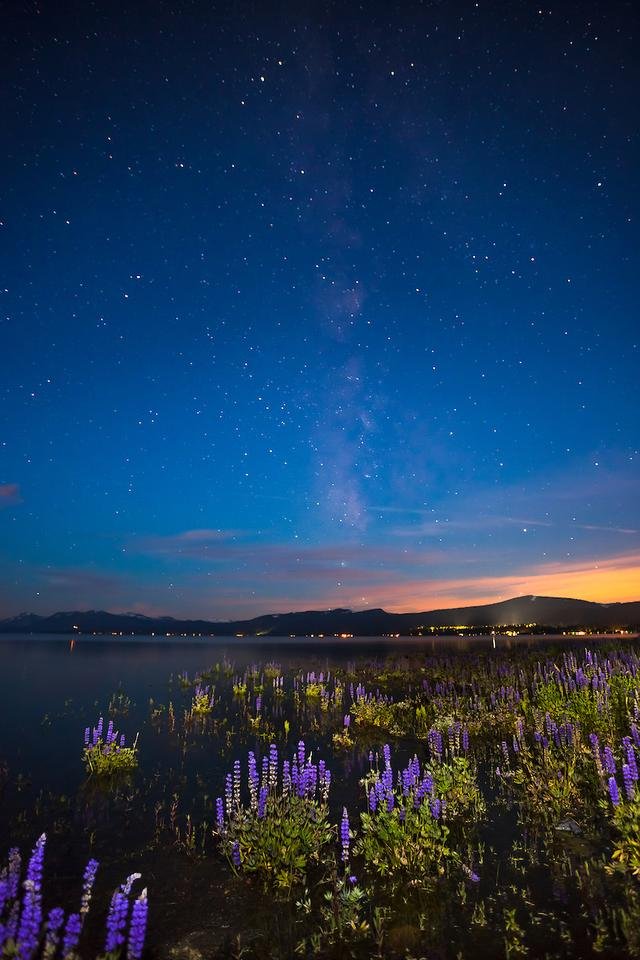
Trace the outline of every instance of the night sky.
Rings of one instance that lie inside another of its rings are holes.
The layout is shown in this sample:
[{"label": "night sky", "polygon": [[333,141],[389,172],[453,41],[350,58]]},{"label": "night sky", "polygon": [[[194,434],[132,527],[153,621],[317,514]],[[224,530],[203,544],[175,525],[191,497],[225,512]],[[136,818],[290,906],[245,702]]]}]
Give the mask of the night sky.
[{"label": "night sky", "polygon": [[631,1],[546,4],[517,0],[351,3],[153,3],[7,3],[0,50],[3,76],[0,190],[0,615],[91,608],[223,618],[309,608],[382,606],[390,610],[424,610],[533,593],[609,601],[640,598],[638,231],[638,25]]}]

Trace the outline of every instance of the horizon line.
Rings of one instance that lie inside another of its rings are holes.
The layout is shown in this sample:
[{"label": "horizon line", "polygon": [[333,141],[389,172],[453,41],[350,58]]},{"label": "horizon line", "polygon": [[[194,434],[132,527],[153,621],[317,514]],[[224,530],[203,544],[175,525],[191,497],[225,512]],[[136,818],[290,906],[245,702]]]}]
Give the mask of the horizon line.
[{"label": "horizon line", "polygon": [[199,621],[215,623],[232,623],[240,621],[250,621],[267,617],[278,617],[309,613],[328,613],[340,611],[356,614],[379,611],[389,616],[428,614],[493,606],[521,600],[555,600],[591,604],[605,608],[617,605],[640,602],[640,597],[634,600],[614,601],[597,601],[574,597],[559,596],[546,594],[519,594],[519,595],[500,600],[432,608],[428,609],[387,610],[383,607],[366,607],[359,609],[351,607],[306,607],[302,609],[263,613],[255,615],[218,619],[214,617],[193,615],[178,616],[170,614],[150,614],[129,610],[112,610],[94,607],[79,609],[56,610],[47,614],[38,614],[31,611],[21,611],[20,613],[3,617],[0,622],[16,620],[22,617],[35,617],[42,619],[63,615],[96,613],[114,616],[127,616],[151,620],[166,620]]}]

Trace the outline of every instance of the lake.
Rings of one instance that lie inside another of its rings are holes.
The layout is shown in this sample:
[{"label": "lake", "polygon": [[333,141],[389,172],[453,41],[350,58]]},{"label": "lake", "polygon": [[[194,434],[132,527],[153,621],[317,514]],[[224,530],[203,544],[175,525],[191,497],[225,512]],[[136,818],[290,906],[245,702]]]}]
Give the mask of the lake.
[{"label": "lake", "polygon": [[[16,845],[27,855],[42,832],[46,833],[44,905],[71,908],[79,901],[83,869],[90,856],[100,861],[94,897],[83,935],[83,958],[101,953],[110,892],[131,872],[140,871],[150,899],[145,957],[426,957],[627,957],[640,955],[640,893],[633,872],[633,838],[640,835],[640,803],[623,772],[640,707],[637,639],[497,638],[494,650],[491,638],[319,640],[0,636],[0,856]],[[100,716],[137,745],[136,769],[105,778],[87,771],[83,758],[85,727],[94,728]],[[288,784],[290,765],[316,771],[304,797]],[[242,764],[238,794],[225,800],[225,779],[237,760]],[[282,854],[282,829],[289,845],[300,844],[301,867]],[[247,760],[250,750],[257,764],[255,804]],[[622,792],[616,806],[607,787],[611,774]],[[331,771],[325,804],[323,769]],[[218,823],[217,797],[227,805]],[[306,752],[304,762],[297,759],[301,739]],[[596,754],[589,735],[599,736]]]}]

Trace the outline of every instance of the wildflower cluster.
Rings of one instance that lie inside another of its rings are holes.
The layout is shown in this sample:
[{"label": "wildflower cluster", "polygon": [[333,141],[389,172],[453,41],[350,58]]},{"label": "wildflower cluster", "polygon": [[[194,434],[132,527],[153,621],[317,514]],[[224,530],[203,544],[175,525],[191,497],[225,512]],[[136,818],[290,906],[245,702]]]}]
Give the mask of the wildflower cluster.
[{"label": "wildflower cluster", "polygon": [[592,736],[592,744],[599,774],[606,785],[609,803],[607,805],[616,834],[616,840],[612,856],[613,868],[621,873],[629,872],[635,877],[640,877],[640,791],[637,750],[640,753],[640,734],[637,726],[634,722],[631,726],[631,737],[626,736],[622,739],[619,752],[620,756],[619,768],[611,748],[606,746],[601,753],[597,737]]},{"label": "wildflower cluster", "polygon": [[351,715],[348,713],[344,715],[342,730],[338,733],[334,733],[332,738],[334,747],[339,748],[352,748],[354,742],[350,734],[351,720]]},{"label": "wildflower cluster", "polygon": [[216,800],[216,832],[220,837],[227,856],[237,870],[258,875],[265,882],[275,882],[276,888],[286,891],[304,880],[310,864],[320,863],[334,835],[328,820],[327,804],[332,776],[322,759],[316,764],[307,753],[304,742],[300,740],[295,756],[280,762],[277,746],[273,743],[259,765],[253,751],[248,754],[246,788],[243,788],[240,761],[236,761],[225,782],[225,795]]},{"label": "wildflower cluster", "polygon": [[[389,745],[384,745],[381,765],[379,756],[370,755],[371,770],[364,780],[368,811],[361,816],[361,836],[355,849],[378,874],[394,879],[407,879],[415,885],[424,885],[443,873],[447,861],[462,862],[452,845],[452,827],[470,824],[484,812],[484,805],[468,760],[461,756],[456,756],[446,763],[434,762],[423,766],[415,755],[405,768],[394,773]],[[444,745],[435,737],[436,754],[442,755]]]},{"label": "wildflower cluster", "polygon": [[111,775],[136,768],[138,763],[137,754],[137,734],[132,746],[127,746],[124,734],[120,734],[114,730],[114,725],[111,719],[104,731],[104,721],[101,716],[96,726],[92,728],[86,727],[84,734],[84,744],[83,759],[89,773],[100,775]]},{"label": "wildflower cluster", "polygon": [[210,686],[198,682],[195,687],[191,707],[191,715],[206,715],[212,712],[214,705],[214,693]]},{"label": "wildflower cluster", "polygon": [[382,693],[378,690],[368,693],[362,684],[358,684],[354,689],[351,685],[351,692],[353,700],[350,710],[354,717],[356,724],[363,727],[373,727],[395,735],[403,732],[407,724],[407,705],[403,703],[394,703],[393,697]]}]

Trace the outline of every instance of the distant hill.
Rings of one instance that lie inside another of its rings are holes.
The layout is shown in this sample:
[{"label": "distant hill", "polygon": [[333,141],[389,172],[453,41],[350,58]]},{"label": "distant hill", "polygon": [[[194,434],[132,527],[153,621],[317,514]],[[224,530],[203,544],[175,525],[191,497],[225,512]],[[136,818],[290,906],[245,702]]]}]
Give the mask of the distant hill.
[{"label": "distant hill", "polygon": [[604,631],[615,628],[638,629],[640,625],[640,601],[606,604],[566,598],[525,596],[490,604],[414,613],[393,614],[380,609],[357,611],[339,609],[263,615],[249,620],[225,621],[185,620],[168,617],[153,618],[131,613],[117,614],[104,611],[62,612],[47,616],[26,613],[0,621],[0,633],[89,633],[149,635],[182,634],[232,635],[305,636],[312,634],[351,634],[355,636],[375,636],[389,634],[407,635],[436,629],[440,632],[456,627],[490,628],[494,627],[536,625],[532,629],[595,629]]}]

